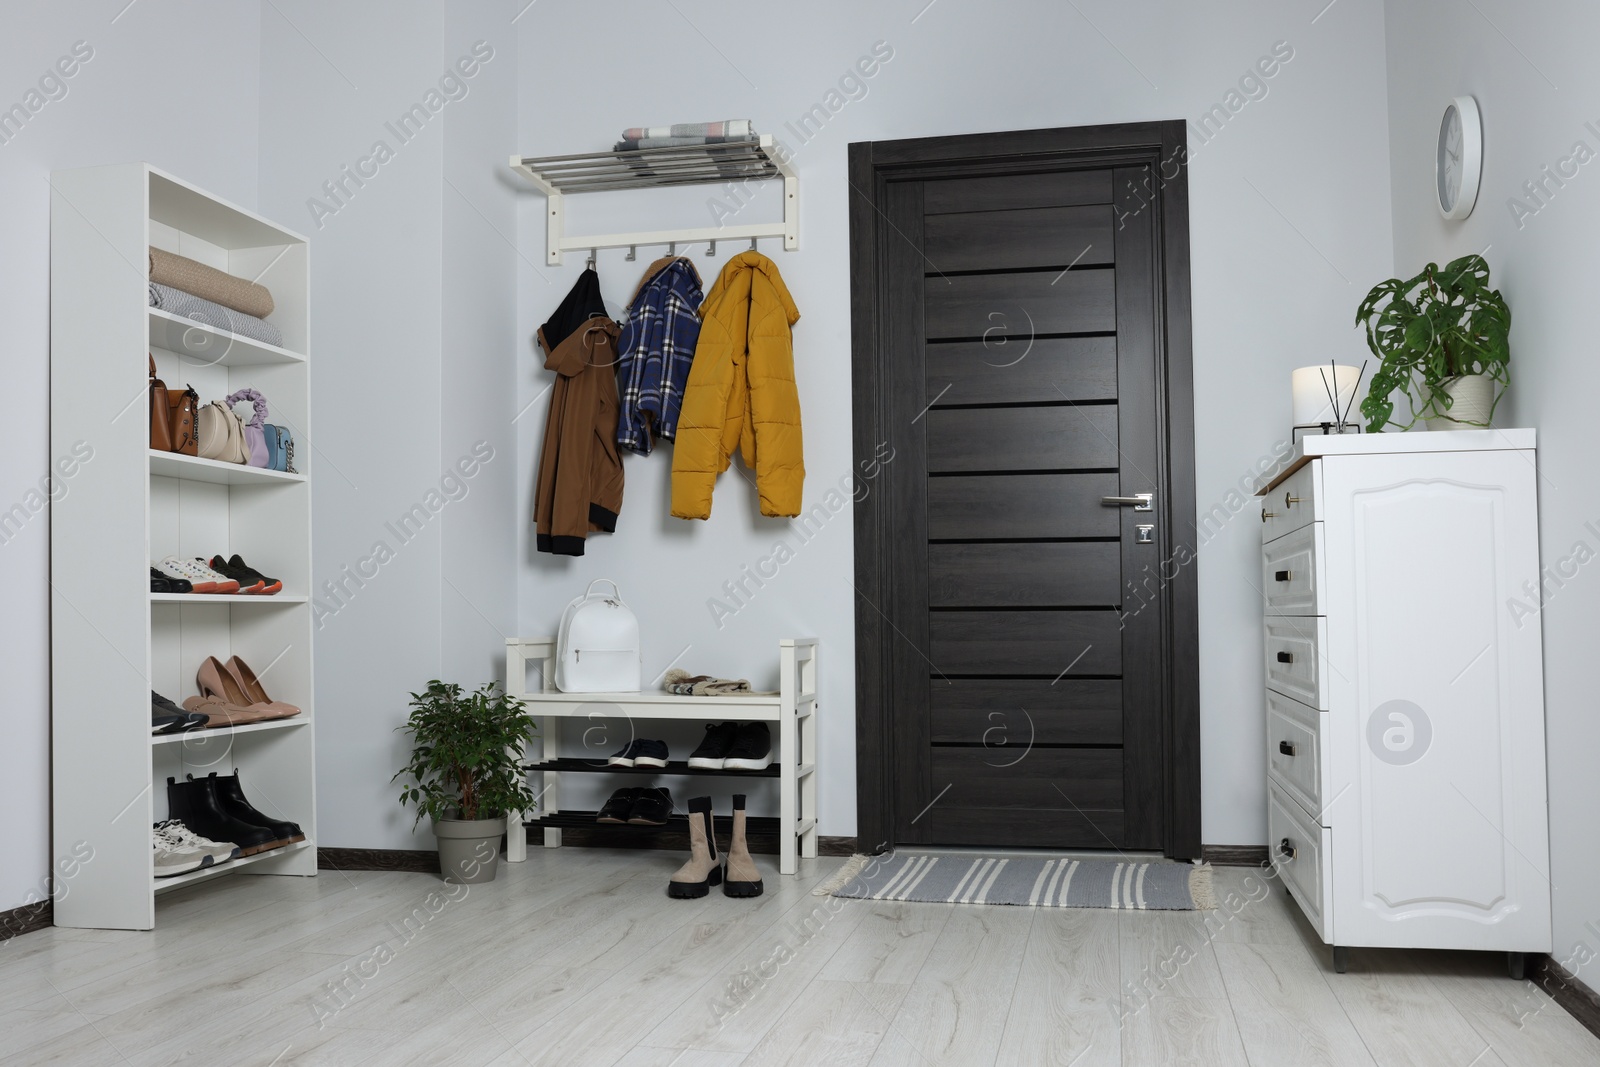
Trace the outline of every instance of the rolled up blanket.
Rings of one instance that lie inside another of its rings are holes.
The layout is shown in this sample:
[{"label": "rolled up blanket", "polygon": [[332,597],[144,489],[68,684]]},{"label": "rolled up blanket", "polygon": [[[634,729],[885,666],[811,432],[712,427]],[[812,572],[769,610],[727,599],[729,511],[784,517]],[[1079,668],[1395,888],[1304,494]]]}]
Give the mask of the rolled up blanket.
[{"label": "rolled up blanket", "polygon": [[150,282],[167,286],[244,314],[260,318],[270,315],[275,307],[272,295],[265,286],[234,276],[183,256],[152,247],[149,251]]},{"label": "rolled up blanket", "polygon": [[149,305],[208,326],[281,347],[283,338],[281,332],[275,325],[260,318],[240,313],[216,303],[166,285],[151,282],[149,286]]}]

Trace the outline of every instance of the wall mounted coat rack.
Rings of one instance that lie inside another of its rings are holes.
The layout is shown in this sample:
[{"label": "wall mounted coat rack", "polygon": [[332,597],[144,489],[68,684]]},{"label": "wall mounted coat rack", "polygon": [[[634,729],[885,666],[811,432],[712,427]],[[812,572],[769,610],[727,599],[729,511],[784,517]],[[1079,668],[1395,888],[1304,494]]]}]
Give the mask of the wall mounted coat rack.
[{"label": "wall mounted coat rack", "polygon": [[[509,164],[548,197],[546,265],[560,265],[565,251],[588,251],[592,260],[595,249],[629,247],[631,259],[636,246],[708,243],[708,254],[714,254],[715,243],[781,237],[785,252],[798,249],[798,177],[787,162],[774,153],[770,134],[748,140],[718,144],[601,152],[547,157],[512,156]],[[733,224],[671,230],[574,236],[564,234],[564,197],[569,194],[684,185],[738,183],[781,179],[784,185],[782,222]]]}]

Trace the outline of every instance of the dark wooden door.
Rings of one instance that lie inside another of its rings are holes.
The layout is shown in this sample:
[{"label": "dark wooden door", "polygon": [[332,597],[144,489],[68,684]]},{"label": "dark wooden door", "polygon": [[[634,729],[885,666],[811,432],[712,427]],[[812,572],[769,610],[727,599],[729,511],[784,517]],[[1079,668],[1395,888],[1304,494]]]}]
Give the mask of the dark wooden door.
[{"label": "dark wooden door", "polygon": [[[881,577],[884,613],[897,636],[886,648],[889,826],[896,844],[1170,849],[1170,606],[1158,594],[1172,513],[1161,409],[1163,292],[1158,278],[1157,213],[1147,192],[1157,186],[1155,164],[1132,159],[1119,165],[1069,164],[1025,173],[898,180],[883,187],[883,221],[900,236],[881,245],[882,418],[891,459],[881,519],[886,542],[897,546]],[[1104,502],[1148,492],[1152,511]]]}]

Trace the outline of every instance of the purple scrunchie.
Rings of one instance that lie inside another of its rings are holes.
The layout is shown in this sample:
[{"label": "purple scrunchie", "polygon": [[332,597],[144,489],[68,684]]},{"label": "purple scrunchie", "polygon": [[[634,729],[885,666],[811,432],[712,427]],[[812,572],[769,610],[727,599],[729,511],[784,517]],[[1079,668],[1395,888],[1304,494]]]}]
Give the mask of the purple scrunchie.
[{"label": "purple scrunchie", "polygon": [[230,410],[240,401],[252,401],[254,409],[254,417],[247,425],[252,428],[259,429],[264,429],[268,415],[268,407],[266,399],[257,391],[253,389],[242,389],[226,397],[225,403]]}]

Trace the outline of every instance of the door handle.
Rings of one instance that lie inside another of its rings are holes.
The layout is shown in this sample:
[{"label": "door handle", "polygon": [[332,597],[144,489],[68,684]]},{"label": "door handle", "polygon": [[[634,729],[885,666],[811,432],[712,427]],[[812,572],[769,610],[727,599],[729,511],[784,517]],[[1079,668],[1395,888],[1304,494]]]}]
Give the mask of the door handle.
[{"label": "door handle", "polygon": [[1131,506],[1137,511],[1148,512],[1153,510],[1153,493],[1142,493],[1126,496],[1102,496],[1102,506]]},{"label": "door handle", "polygon": [[1277,850],[1286,858],[1291,859],[1296,858],[1297,850],[1290,839],[1286,837],[1281,840]]},{"label": "door handle", "polygon": [[1296,746],[1288,741],[1280,741],[1278,745],[1279,753],[1292,757],[1296,756]]},{"label": "door handle", "polygon": [[1291,581],[1291,572],[1288,570],[1279,570],[1275,572],[1275,582],[1285,583]]},{"label": "door handle", "polygon": [[1276,654],[1276,660],[1280,663],[1289,664],[1293,662],[1293,654],[1286,651],[1278,651]]}]

